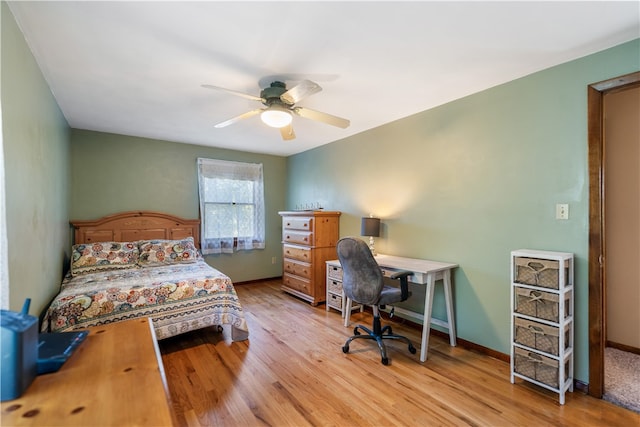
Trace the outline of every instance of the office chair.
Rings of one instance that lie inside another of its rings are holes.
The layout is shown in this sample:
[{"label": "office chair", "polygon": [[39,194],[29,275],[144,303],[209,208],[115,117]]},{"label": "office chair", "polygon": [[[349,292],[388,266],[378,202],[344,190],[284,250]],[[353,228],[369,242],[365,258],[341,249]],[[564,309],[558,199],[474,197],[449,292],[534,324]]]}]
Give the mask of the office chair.
[{"label": "office chair", "polygon": [[[408,338],[393,333],[391,326],[387,325],[382,328],[380,318],[380,308],[385,305],[405,301],[410,295],[408,288],[408,277],[412,272],[404,271],[395,273],[389,277],[400,281],[400,288],[385,285],[382,272],[366,243],[358,238],[346,237],[339,240],[337,244],[337,254],[343,270],[342,284],[345,295],[355,303],[373,306],[373,321],[372,330],[360,324],[354,328],[354,335],[348,339],[342,348],[344,353],[348,353],[350,343],[356,339],[371,339],[377,342],[381,355],[381,361],[384,366],[390,364],[383,339],[390,339],[401,340],[408,344],[409,353],[416,354],[416,349]],[[365,334],[360,333],[361,329]]]}]

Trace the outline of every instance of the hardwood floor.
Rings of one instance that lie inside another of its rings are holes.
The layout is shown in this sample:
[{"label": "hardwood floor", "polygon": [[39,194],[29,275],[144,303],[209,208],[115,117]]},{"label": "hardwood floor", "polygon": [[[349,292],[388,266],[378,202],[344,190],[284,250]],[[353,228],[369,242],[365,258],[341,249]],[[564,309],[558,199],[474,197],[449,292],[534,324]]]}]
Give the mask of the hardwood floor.
[{"label": "hardwood floor", "polygon": [[[522,381],[514,385],[509,382],[509,364],[470,350],[449,346],[448,342],[437,336],[431,336],[427,362],[419,364],[420,331],[394,322],[393,331],[408,336],[419,350],[412,356],[403,344],[393,341],[388,343],[390,366],[382,366],[377,345],[370,341],[353,341],[349,354],[342,353],[341,347],[354,328],[343,328],[339,313],[333,311],[327,312],[324,305],[314,307],[280,291],[280,282],[274,280],[236,286],[250,327],[249,341],[232,343],[210,328],[159,341],[174,412],[174,424],[181,426],[427,426],[444,425],[467,426],[640,426],[640,415],[576,391],[567,394],[565,406],[559,405],[556,394]],[[370,325],[371,315],[367,312],[354,314],[351,321]]]}]

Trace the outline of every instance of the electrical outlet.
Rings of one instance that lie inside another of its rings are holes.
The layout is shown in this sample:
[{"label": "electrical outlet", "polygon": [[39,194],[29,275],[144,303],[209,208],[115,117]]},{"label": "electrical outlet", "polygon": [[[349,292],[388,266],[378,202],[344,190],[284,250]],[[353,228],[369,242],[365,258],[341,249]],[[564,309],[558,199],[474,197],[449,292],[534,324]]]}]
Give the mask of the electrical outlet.
[{"label": "electrical outlet", "polygon": [[272,264],[276,264],[276,257],[272,257]]},{"label": "electrical outlet", "polygon": [[569,219],[569,205],[567,204],[556,204],[556,219],[566,220]]}]

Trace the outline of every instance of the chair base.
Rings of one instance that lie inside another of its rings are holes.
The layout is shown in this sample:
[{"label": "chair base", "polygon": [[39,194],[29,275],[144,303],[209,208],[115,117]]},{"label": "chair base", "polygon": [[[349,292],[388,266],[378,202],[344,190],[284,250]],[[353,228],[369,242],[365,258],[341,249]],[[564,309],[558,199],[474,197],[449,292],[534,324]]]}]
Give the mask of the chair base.
[{"label": "chair base", "polygon": [[[388,339],[400,340],[405,342],[408,346],[408,349],[411,354],[416,354],[416,349],[408,338],[400,335],[394,334],[390,325],[387,325],[381,328],[381,322],[378,307],[374,307],[373,330],[370,329],[362,325],[357,325],[354,329],[354,335],[347,339],[347,340],[342,348],[343,353],[348,353],[350,343],[356,339],[368,339],[376,341],[380,350],[381,356],[381,361],[383,365],[389,365],[389,360],[387,354],[386,347],[383,340]],[[360,333],[361,329],[365,334]]]}]

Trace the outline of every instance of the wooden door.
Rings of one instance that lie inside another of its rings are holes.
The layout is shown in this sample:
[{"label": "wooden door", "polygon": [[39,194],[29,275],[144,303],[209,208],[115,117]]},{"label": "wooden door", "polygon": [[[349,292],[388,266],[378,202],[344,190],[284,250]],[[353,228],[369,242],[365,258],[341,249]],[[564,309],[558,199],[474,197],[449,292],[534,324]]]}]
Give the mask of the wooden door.
[{"label": "wooden door", "polygon": [[606,335],[605,315],[606,293],[606,284],[604,271],[606,267],[605,246],[604,209],[604,116],[603,112],[604,96],[608,93],[632,88],[640,86],[640,71],[630,74],[590,85],[588,89],[588,153],[589,175],[589,391],[590,395],[598,398],[602,397],[604,390],[604,354]]}]

